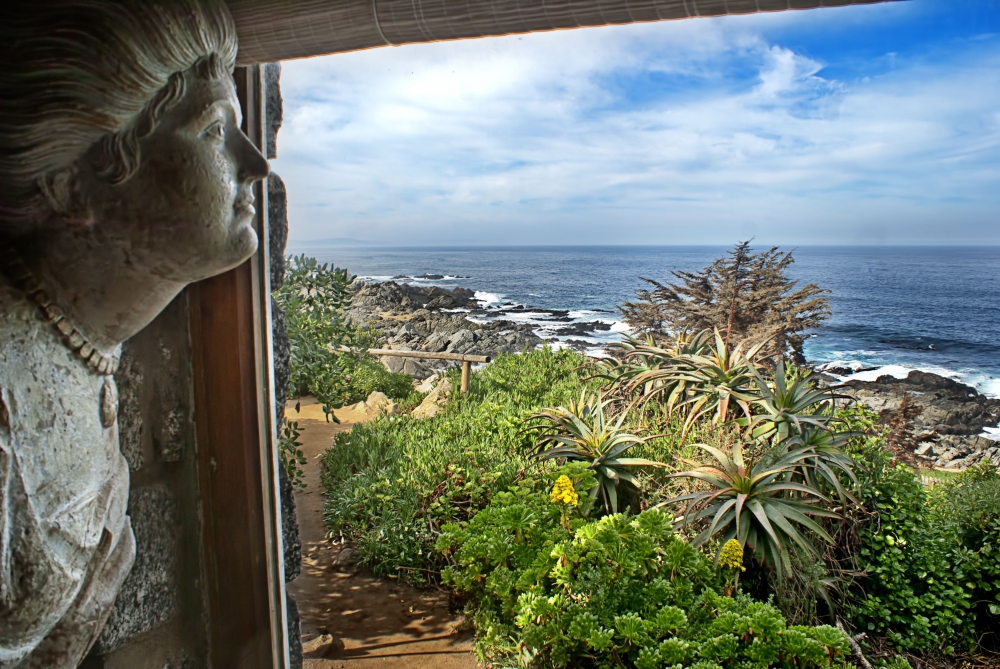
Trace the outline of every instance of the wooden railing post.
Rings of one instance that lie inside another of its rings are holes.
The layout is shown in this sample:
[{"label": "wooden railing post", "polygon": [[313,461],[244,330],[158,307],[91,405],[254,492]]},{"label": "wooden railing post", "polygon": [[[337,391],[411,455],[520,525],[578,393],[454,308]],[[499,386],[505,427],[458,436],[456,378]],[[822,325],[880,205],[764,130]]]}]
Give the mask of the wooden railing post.
[{"label": "wooden railing post", "polygon": [[[401,350],[383,349],[368,349],[367,353],[374,356],[399,357],[456,361],[462,362],[461,384],[460,389],[463,394],[468,392],[470,383],[471,363],[488,363],[492,360],[490,356],[485,356],[465,354],[441,353]],[[350,353],[351,349],[345,346],[340,346],[337,350]]]},{"label": "wooden railing post", "polygon": [[468,393],[469,389],[471,366],[471,362],[466,360],[462,362],[461,385],[461,393],[464,394]]}]

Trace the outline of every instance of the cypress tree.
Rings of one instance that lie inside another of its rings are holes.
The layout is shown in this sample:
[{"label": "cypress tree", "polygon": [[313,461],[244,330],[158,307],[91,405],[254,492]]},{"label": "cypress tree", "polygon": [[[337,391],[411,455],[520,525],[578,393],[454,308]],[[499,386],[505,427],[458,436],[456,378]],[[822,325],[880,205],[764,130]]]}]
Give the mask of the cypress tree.
[{"label": "cypress tree", "polygon": [[717,328],[730,345],[746,339],[757,341],[770,338],[768,353],[789,353],[796,362],[805,362],[802,354],[803,332],[818,325],[830,315],[829,301],[822,294],[830,292],[811,283],[797,289],[797,282],[787,277],[785,271],[794,261],[792,252],[781,252],[777,246],[752,254],[748,240],[697,272],[671,271],[678,283],[664,283],[641,277],[651,288],[638,290],[635,301],[623,303],[620,310],[626,322],[635,330],[662,339],[687,331]]}]

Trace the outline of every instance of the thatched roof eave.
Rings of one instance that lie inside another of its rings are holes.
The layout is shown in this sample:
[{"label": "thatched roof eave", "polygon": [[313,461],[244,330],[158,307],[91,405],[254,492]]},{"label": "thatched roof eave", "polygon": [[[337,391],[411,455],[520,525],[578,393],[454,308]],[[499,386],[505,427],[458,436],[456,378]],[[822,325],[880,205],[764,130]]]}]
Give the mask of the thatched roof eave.
[{"label": "thatched roof eave", "polygon": [[239,41],[238,64],[243,65],[353,51],[385,46],[622,24],[875,3],[892,0],[228,0],[236,24]]}]

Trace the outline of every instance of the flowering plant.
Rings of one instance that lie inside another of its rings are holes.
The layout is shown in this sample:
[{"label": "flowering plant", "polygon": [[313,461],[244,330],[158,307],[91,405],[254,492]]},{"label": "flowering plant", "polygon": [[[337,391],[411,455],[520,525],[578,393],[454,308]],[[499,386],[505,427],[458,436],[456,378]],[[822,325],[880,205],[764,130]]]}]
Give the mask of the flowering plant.
[{"label": "flowering plant", "polygon": [[556,481],[550,496],[550,502],[572,507],[579,505],[579,496],[576,492],[573,483],[567,475],[560,475]]},{"label": "flowering plant", "polygon": [[[465,523],[444,524],[436,549],[453,563],[442,573],[443,581],[468,597],[467,615],[477,630],[476,649],[481,663],[492,666],[529,666],[535,669],[616,667],[622,669],[718,669],[722,667],[824,669],[848,669],[844,661],[850,650],[846,636],[834,627],[789,626],[777,608],[742,595],[723,597],[716,592],[717,577],[708,558],[674,533],[670,516],[655,508],[632,516],[613,514],[594,520],[574,516],[567,525],[560,522],[570,507],[553,503],[549,483],[530,479],[493,496],[489,505]],[[573,463],[567,467],[583,467],[582,472],[594,476],[584,463]],[[559,477],[556,484],[564,496],[568,490]],[[576,483],[584,491],[594,478]],[[577,472],[564,469],[569,482]],[[583,506],[591,502],[589,495],[582,495]]]},{"label": "flowering plant", "polygon": [[744,571],[743,560],[744,553],[741,544],[735,539],[729,539],[723,546],[718,557],[718,563],[721,569],[733,569],[734,575],[732,584],[727,582],[725,586],[725,592],[726,596],[731,596],[735,591],[738,584],[739,574]]}]

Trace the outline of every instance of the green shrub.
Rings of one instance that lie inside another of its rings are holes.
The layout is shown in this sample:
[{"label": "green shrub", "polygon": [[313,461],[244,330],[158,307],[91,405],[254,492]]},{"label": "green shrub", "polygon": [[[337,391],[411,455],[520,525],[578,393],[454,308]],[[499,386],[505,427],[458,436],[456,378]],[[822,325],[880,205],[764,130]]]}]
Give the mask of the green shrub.
[{"label": "green shrub", "polygon": [[[484,506],[495,491],[507,489],[528,467],[535,466],[528,452],[530,437],[520,431],[530,415],[542,407],[559,405],[579,396],[583,386],[579,369],[585,358],[575,352],[545,348],[528,353],[502,357],[472,375],[467,396],[454,391],[445,410],[432,419],[418,420],[407,415],[383,417],[338,435],[331,449],[322,458],[322,479],[327,492],[325,519],[329,533],[342,534],[357,542],[359,559],[378,575],[401,576],[419,585],[440,562],[432,555],[433,537],[441,525],[456,519],[466,519]],[[458,386],[457,372],[452,371],[453,388]]]},{"label": "green shrub", "polygon": [[619,487],[626,493],[638,492],[639,482],[627,468],[643,467],[663,467],[662,463],[644,458],[622,457],[634,447],[645,440],[629,433],[622,427],[629,415],[622,413],[615,419],[608,416],[605,410],[607,403],[595,395],[589,395],[581,393],[579,401],[553,409],[537,412],[531,416],[532,424],[528,430],[536,433],[535,456],[540,460],[583,461],[594,474],[597,484],[592,487],[589,494],[600,499],[602,508],[611,513],[618,513]]},{"label": "green shrub", "polygon": [[[618,513],[591,522],[549,498],[549,481],[534,479],[495,495],[491,504],[466,523],[445,525],[436,548],[455,562],[444,573],[444,581],[471,597],[467,610],[477,629],[477,654],[482,662],[509,662],[515,659],[531,667],[634,667],[638,669],[686,667],[710,669],[725,667],[837,667],[849,649],[846,637],[833,627],[788,627],[777,608],[742,595],[732,599],[718,594],[721,581],[706,557],[676,536],[671,527],[671,518],[659,510],[649,510],[630,518]],[[556,473],[576,477],[582,500],[594,476],[579,464]]]},{"label": "green shrub", "polygon": [[340,363],[343,371],[345,384],[339,399],[342,405],[351,404],[364,400],[374,391],[381,392],[391,399],[412,404],[421,395],[414,389],[412,377],[404,373],[392,373],[374,357],[366,354],[352,354],[340,355]]},{"label": "green shrub", "polygon": [[349,340],[351,333],[344,311],[350,300],[349,286],[355,277],[349,275],[347,271],[302,255],[288,258],[283,285],[273,293],[276,303],[283,309],[290,346],[290,376],[289,391],[293,396],[313,393],[329,410],[341,406],[338,400],[344,385],[343,372],[338,362],[337,348]]},{"label": "green shrub", "polygon": [[292,486],[299,488],[305,488],[304,473],[303,467],[306,463],[306,458],[301,449],[301,444],[298,439],[301,433],[297,422],[285,419],[278,436],[278,450],[280,459]]},{"label": "green shrub", "polygon": [[[875,431],[875,415],[863,408],[843,412],[853,429],[866,428],[871,435],[854,443],[851,453],[865,469],[859,471],[863,514],[856,557],[858,569],[864,573],[857,582],[848,610],[851,619],[860,629],[885,637],[898,649],[914,651],[940,650],[948,654],[976,649],[983,634],[1000,626],[1000,477],[994,468],[976,469],[930,488],[923,486],[917,473],[897,461],[882,447],[882,435]],[[996,638],[982,640],[995,646]]]},{"label": "green shrub", "polygon": [[[377,359],[365,352],[381,343],[380,336],[371,330],[359,328],[348,321],[344,311],[351,298],[350,285],[354,279],[347,271],[302,255],[288,258],[283,285],[273,293],[275,300],[284,311],[291,352],[289,393],[293,396],[315,395],[328,414],[334,409],[363,400],[373,391],[382,392],[390,398],[412,404],[420,395],[413,389],[412,378],[405,374],[389,372]],[[350,347],[350,352],[340,351],[341,346]]]}]

